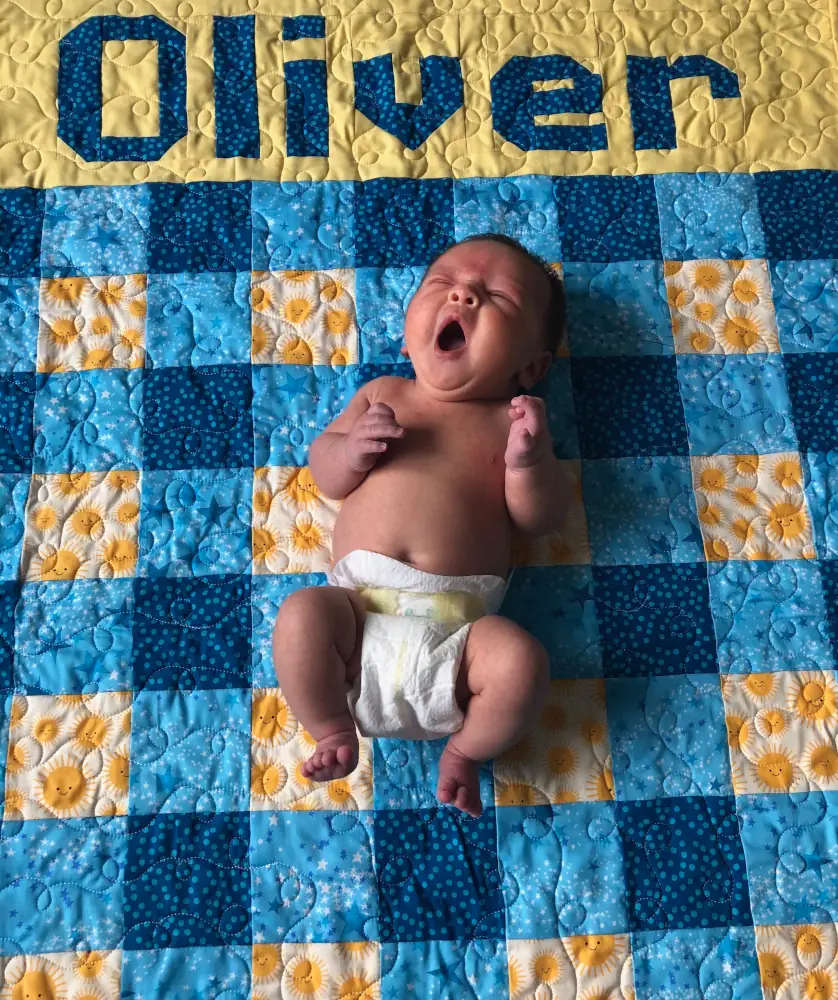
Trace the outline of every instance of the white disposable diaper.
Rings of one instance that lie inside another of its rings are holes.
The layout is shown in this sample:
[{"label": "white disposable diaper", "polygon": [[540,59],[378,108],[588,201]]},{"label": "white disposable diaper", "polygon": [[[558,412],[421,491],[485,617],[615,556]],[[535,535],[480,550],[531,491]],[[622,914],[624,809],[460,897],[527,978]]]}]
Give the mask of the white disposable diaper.
[{"label": "white disposable diaper", "polygon": [[426,573],[384,555],[357,549],[336,563],[329,575],[329,583],[356,591],[364,597],[367,607],[361,650],[361,669],[348,696],[350,710],[361,735],[407,739],[435,739],[455,732],[462,726],[463,716],[455,698],[455,682],[471,624],[484,615],[496,613],[505,595],[506,580],[490,575],[448,577]]}]

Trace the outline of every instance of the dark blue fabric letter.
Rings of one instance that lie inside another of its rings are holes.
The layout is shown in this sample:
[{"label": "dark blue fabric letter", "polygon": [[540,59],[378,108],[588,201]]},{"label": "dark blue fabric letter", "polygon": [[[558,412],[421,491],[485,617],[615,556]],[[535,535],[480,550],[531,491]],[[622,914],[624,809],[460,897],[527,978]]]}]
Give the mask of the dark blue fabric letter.
[{"label": "dark blue fabric letter", "polygon": [[259,127],[256,86],[255,43],[255,15],[235,17],[215,16],[213,20],[213,44],[216,132],[216,154],[219,158],[242,157],[258,158],[260,154]]},{"label": "dark blue fabric letter", "polygon": [[328,111],[326,65],[325,61],[306,59],[286,62],[284,67],[286,84],[286,151],[288,156],[327,157],[329,152],[329,115]]}]

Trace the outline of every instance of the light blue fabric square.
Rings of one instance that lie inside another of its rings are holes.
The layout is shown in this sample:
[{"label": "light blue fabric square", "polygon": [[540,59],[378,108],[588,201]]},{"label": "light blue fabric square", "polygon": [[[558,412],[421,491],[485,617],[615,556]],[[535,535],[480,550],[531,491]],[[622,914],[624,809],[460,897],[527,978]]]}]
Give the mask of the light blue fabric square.
[{"label": "light blue fabric square", "polygon": [[455,237],[457,241],[477,234],[496,233],[514,238],[529,250],[550,263],[562,260],[561,248],[562,236],[552,178],[547,176],[523,176],[502,178],[475,178],[457,179],[454,183],[454,211]]},{"label": "light blue fabric square", "polygon": [[420,985],[422,1000],[447,1000],[456,996],[473,1000],[494,1000],[508,995],[508,974],[506,942],[478,935],[472,938],[456,941],[427,941],[383,943],[380,950],[381,973],[380,1000],[403,1000],[416,994]]},{"label": "light blue fabric square", "polygon": [[712,615],[717,638],[720,671],[732,673],[759,673],[784,670],[817,670],[834,667],[821,575],[817,563],[794,560],[769,562],[734,561],[708,563]]},{"label": "light blue fabric square", "polygon": [[426,268],[418,266],[406,267],[374,268],[370,267],[358,268],[356,272],[356,305],[360,342],[360,355],[363,363],[399,363],[407,365],[409,361],[401,355],[405,314],[410,301],[419,287]]},{"label": "light blue fabric square", "polygon": [[768,454],[798,449],[783,359],[780,355],[755,354],[746,356],[723,356],[678,355],[677,368],[692,455],[732,454]]},{"label": "light blue fabric square", "polygon": [[813,790],[807,793],[757,795],[737,797],[737,809],[741,822],[742,838],[749,875],[751,904],[755,925],[833,922],[838,918],[838,793]]},{"label": "light blue fabric square", "polygon": [[326,574],[302,574],[298,575],[256,575],[251,578],[252,610],[252,684],[254,688],[277,686],[277,679],[273,663],[272,646],[273,629],[280,605],[288,595],[303,587],[321,586],[326,584]]},{"label": "light blue fabric square", "polygon": [[127,819],[123,817],[98,817],[59,821],[5,821],[3,825],[3,849],[0,853],[0,884],[3,888],[3,936],[0,940],[0,954],[11,955],[80,950],[121,948],[123,938],[123,878],[127,855]]},{"label": "light blue fabric square", "polygon": [[252,186],[253,244],[252,265],[254,270],[321,269],[353,266],[354,261],[355,239],[355,192],[352,182],[308,182],[254,182]]},{"label": "light blue fabric square", "polygon": [[559,458],[578,458],[580,454],[574,400],[571,382],[570,358],[556,358],[544,380],[533,388],[532,394],[544,398],[547,411],[547,421],[553,444],[554,453]]},{"label": "light blue fabric square", "polygon": [[770,266],[773,296],[779,331],[780,346],[784,353],[838,352],[838,260],[794,260],[773,262]]},{"label": "light blue fabric square", "polygon": [[132,815],[147,815],[161,812],[206,813],[247,811],[250,798],[249,765],[251,698],[247,690],[210,689],[193,691],[140,691],[135,695],[132,711],[131,760],[129,803]]},{"label": "light blue fabric square", "polygon": [[64,472],[80,469],[140,468],[142,464],[142,439],[141,412],[143,392],[143,372],[115,369],[93,371],[60,373],[38,377],[34,403],[34,471],[39,473]]},{"label": "light blue fabric square", "polygon": [[602,263],[568,262],[564,265],[564,278],[567,298],[568,334],[571,356],[588,356],[669,355],[674,353],[672,330],[661,261],[624,261],[607,264]]},{"label": "light blue fabric square", "polygon": [[39,321],[39,282],[37,278],[13,278],[0,276],[0,370],[11,372],[30,372],[35,370]]},{"label": "light blue fabric square", "polygon": [[149,276],[148,290],[147,344],[149,364],[153,367],[193,366],[249,363],[251,354],[250,273],[203,272],[201,273],[153,274]]},{"label": "light blue fabric square", "polygon": [[0,581],[12,581],[17,579],[25,524],[25,508],[29,491],[30,477],[4,472],[0,477]]},{"label": "light blue fabric square", "polygon": [[661,174],[654,177],[660,219],[661,241],[664,259],[688,260],[708,257],[730,259],[766,257],[766,247],[754,179],[749,174],[702,172],[695,174]]},{"label": "light blue fabric square", "polygon": [[138,576],[198,576],[242,573],[248,568],[251,558],[252,488],[252,469],[220,470],[184,470],[176,472],[144,472],[143,477],[143,505],[139,541]]},{"label": "light blue fabric square", "polygon": [[704,558],[702,541],[697,522],[689,461],[685,457],[639,458],[583,460],[582,471],[584,497],[593,563],[600,565],[701,562]]},{"label": "light blue fabric square", "polygon": [[825,453],[810,452],[804,455],[805,491],[812,523],[816,549],[820,559],[838,559],[838,450]]},{"label": "light blue fabric square", "polygon": [[668,931],[640,931],[631,935],[635,986],[638,996],[653,1000],[709,1000],[716,997],[724,997],[728,1000],[762,1000],[754,934],[752,927],[733,927],[705,929],[676,929]]},{"label": "light blue fabric square", "polygon": [[252,928],[256,940],[299,942],[328,942],[378,940],[378,901],[376,877],[373,864],[373,813],[368,811],[286,811],[272,812],[254,811],[250,813],[251,831],[250,858],[252,890]]},{"label": "light blue fabric square", "polygon": [[195,947],[175,949],[127,950],[123,951],[121,978],[122,996],[135,998],[159,996],[216,997],[224,1000],[249,996],[251,984],[251,948],[230,946],[225,948],[211,947]]},{"label": "light blue fabric square", "polygon": [[133,605],[133,580],[110,580],[24,585],[16,612],[16,643],[14,669],[17,684],[55,694],[94,694],[100,691],[127,691],[131,689],[131,661]]},{"label": "light blue fabric square", "polygon": [[[406,741],[391,739],[377,739],[374,743],[374,809],[426,809],[449,808],[440,805],[436,798],[439,761],[448,739],[428,741]],[[480,770],[480,788],[481,800],[485,809],[494,804],[494,787],[491,764],[483,764]]]},{"label": "light blue fabric square", "polygon": [[507,937],[522,939],[570,936],[592,933],[625,933],[629,928],[623,855],[613,804],[599,802],[527,807],[503,807],[496,810],[499,849],[504,875],[502,888],[507,909]]},{"label": "light blue fabric square", "polygon": [[696,674],[648,678],[612,678],[606,680],[608,716],[616,796],[621,801],[695,795],[732,795],[723,702],[718,675]]},{"label": "light blue fabric square", "polygon": [[147,185],[123,186],[59,187],[47,190],[41,247],[41,272],[46,276],[81,275],[85,276],[120,275],[147,272],[147,239],[149,231],[149,189]]}]

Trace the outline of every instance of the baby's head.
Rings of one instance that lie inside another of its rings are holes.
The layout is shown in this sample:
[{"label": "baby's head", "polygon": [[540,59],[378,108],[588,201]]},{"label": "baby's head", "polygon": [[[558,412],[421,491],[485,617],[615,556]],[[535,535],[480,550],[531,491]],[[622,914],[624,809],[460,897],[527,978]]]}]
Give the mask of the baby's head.
[{"label": "baby's head", "polygon": [[514,240],[494,233],[471,237],[451,247],[432,262],[408,307],[404,326],[405,352],[411,358],[419,382],[433,395],[445,400],[503,399],[528,390],[546,374],[565,331],[565,297],[561,280],[554,270]]}]

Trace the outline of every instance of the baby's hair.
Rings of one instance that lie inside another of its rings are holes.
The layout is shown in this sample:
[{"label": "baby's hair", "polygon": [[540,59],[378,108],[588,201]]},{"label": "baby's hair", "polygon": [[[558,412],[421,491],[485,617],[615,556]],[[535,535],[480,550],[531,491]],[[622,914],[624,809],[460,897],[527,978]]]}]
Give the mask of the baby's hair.
[{"label": "baby's hair", "polygon": [[545,326],[546,346],[554,356],[564,340],[566,325],[566,299],[563,281],[557,271],[541,257],[530,251],[517,240],[503,234],[490,232],[471,235],[448,247],[433,258],[429,265],[429,269],[449,250],[456,246],[476,242],[494,242],[515,250],[523,255],[544,273],[549,283],[550,295]]}]

